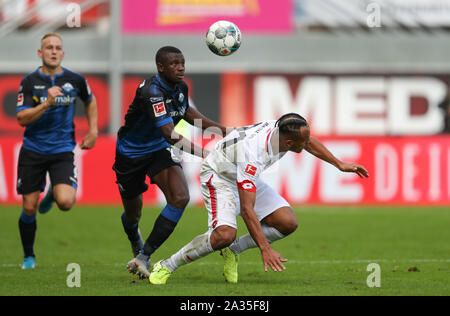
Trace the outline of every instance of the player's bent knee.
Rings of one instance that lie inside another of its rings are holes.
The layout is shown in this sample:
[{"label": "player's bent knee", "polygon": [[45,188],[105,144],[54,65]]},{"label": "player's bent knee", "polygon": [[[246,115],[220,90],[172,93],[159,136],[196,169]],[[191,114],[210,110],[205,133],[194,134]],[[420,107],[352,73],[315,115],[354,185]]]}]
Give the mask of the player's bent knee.
[{"label": "player's bent knee", "polygon": [[23,206],[23,210],[26,215],[28,216],[32,216],[36,214],[38,206],[37,204],[29,204],[25,203]]},{"label": "player's bent knee", "polygon": [[236,237],[236,231],[234,230],[225,230],[227,231],[223,231],[220,236],[221,237],[221,241],[222,247],[227,247],[232,244]]},{"label": "player's bent knee", "polygon": [[190,197],[188,193],[182,193],[184,194],[179,194],[175,196],[174,197],[172,203],[168,203],[180,209],[184,209],[188,204],[190,200]]},{"label": "player's bent knee", "polygon": [[229,246],[234,242],[236,235],[230,235],[232,234],[225,236],[222,240],[222,246],[223,246],[222,248],[228,247]]},{"label": "player's bent knee", "polygon": [[237,233],[236,229],[224,226],[221,226],[214,230],[211,236],[211,246],[212,246],[214,250],[219,250],[229,246],[232,244],[236,237],[236,233]]},{"label": "player's bent knee", "polygon": [[296,219],[288,222],[285,227],[285,233],[283,234],[287,235],[290,234],[294,232],[298,229],[298,223],[297,219]]},{"label": "player's bent knee", "polygon": [[57,201],[56,202],[57,204],[59,209],[62,211],[68,211],[72,208],[74,204],[74,200],[68,199],[63,199],[65,200]]},{"label": "player's bent knee", "polygon": [[279,229],[280,232],[286,236],[294,232],[298,229],[298,221],[296,215],[292,216],[288,219],[284,221]]}]

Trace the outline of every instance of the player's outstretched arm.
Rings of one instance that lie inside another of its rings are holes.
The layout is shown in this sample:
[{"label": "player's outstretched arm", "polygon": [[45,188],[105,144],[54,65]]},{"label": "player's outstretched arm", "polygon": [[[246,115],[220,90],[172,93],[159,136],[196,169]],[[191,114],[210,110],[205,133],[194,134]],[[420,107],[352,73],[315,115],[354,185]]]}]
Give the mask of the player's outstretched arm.
[{"label": "player's outstretched arm", "polygon": [[282,258],[281,255],[272,249],[263,232],[259,221],[254,210],[256,196],[255,192],[244,190],[239,188],[238,190],[241,208],[241,215],[246,225],[251,236],[259,248],[261,253],[264,269],[267,273],[269,267],[276,272],[280,272],[286,269],[282,262],[287,262],[287,259]]},{"label": "player's outstretched arm", "polygon": [[[185,120],[190,124],[194,126],[201,127],[202,131],[207,129],[213,133],[224,137],[228,134],[226,133],[232,130],[232,128],[228,128],[220,124],[209,119],[194,108],[190,106],[184,117]],[[201,126],[198,126],[198,121],[201,121]]]},{"label": "player's outstretched arm", "polygon": [[369,177],[368,171],[362,166],[355,163],[351,163],[343,162],[334,156],[320,141],[313,137],[310,137],[309,141],[305,147],[305,150],[322,160],[323,160],[333,165],[340,170],[344,172],[353,172],[357,174],[361,178],[365,177]]},{"label": "player's outstretched arm", "polygon": [[181,135],[175,132],[173,122],[160,126],[159,129],[162,135],[168,143],[181,150],[190,154],[198,156],[204,159],[209,153],[207,150],[192,143]]},{"label": "player's outstretched arm", "polygon": [[85,105],[85,114],[88,122],[89,130],[88,134],[84,137],[80,145],[80,149],[90,149],[94,147],[98,134],[98,128],[97,123],[98,119],[97,110],[97,103],[94,95],[91,100]]}]

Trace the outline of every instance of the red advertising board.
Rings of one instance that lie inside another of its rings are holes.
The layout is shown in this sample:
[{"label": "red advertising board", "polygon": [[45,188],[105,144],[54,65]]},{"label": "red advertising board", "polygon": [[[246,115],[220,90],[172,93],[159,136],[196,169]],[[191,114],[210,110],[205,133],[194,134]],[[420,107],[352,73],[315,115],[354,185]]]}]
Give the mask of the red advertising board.
[{"label": "red advertising board", "polygon": [[228,20],[236,23],[242,32],[267,33],[286,33],[293,30],[293,0],[281,0],[277,1],[269,0],[156,0],[152,1],[144,0],[123,0],[122,5],[122,28],[124,33],[149,33],[174,32],[178,33],[193,32],[205,32],[211,24],[219,20]]},{"label": "red advertising board", "polygon": [[[369,179],[361,179],[353,173],[342,173],[332,166],[319,160],[306,152],[298,155],[290,153],[263,174],[262,178],[279,192],[292,204],[329,204],[398,205],[450,205],[450,136],[421,137],[318,137],[340,159],[359,163],[365,166],[371,175]],[[76,163],[79,169],[79,186],[77,204],[120,204],[120,199],[114,173],[111,168],[114,162],[115,138],[101,136],[94,149],[87,151],[76,150]],[[22,139],[14,137],[2,137],[0,141],[0,203],[17,204],[21,201],[15,190],[17,169],[17,158]],[[202,204],[199,183],[200,160],[184,162],[184,169],[190,189],[191,203]],[[164,203],[164,198],[156,186],[150,185],[149,191],[143,196],[146,204]]]}]

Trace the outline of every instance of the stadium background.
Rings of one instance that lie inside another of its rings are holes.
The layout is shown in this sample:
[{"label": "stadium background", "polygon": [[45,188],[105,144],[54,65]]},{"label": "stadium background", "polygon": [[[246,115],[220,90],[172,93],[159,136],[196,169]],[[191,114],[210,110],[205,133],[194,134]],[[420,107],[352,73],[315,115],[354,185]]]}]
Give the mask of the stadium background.
[{"label": "stadium background", "polygon": [[[396,205],[450,205],[450,136],[442,134],[444,113],[438,106],[448,93],[450,77],[450,43],[450,0],[380,0],[374,1],[290,0],[133,0],[113,1],[91,0],[1,0],[0,9],[0,204],[20,204],[20,197],[15,193],[17,160],[23,129],[17,123],[15,116],[17,92],[22,76],[41,65],[37,55],[41,37],[45,32],[57,30],[63,35],[65,55],[63,66],[84,74],[98,100],[100,138],[92,151],[76,150],[79,173],[78,204],[120,204],[120,199],[111,167],[114,159],[115,134],[140,82],[155,71],[154,56],[159,46],[170,45],[180,47],[186,58],[186,71],[192,102],[206,115],[228,126],[239,126],[277,117],[282,113],[294,111],[308,117],[315,135],[342,159],[362,163],[372,176],[362,182],[356,175],[344,174],[306,154],[289,156],[263,177],[293,204]],[[236,54],[224,58],[213,55],[205,46],[204,35],[208,26],[217,19],[233,20],[243,32],[243,44]],[[192,204],[202,204],[198,186],[199,161],[190,159],[184,167],[190,186]],[[83,136],[87,127],[81,103],[75,120],[77,139]],[[143,200],[149,205],[163,203],[164,198],[158,190],[150,189]],[[199,134],[192,130],[182,129],[197,141]],[[82,10],[78,21],[77,8]]]}]

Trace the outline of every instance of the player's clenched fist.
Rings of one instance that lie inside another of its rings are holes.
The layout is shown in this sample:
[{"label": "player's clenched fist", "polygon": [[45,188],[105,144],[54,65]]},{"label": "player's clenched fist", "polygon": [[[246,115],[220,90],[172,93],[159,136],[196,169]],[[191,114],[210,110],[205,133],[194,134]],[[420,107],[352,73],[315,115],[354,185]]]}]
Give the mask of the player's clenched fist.
[{"label": "player's clenched fist", "polygon": [[47,104],[51,106],[55,104],[55,101],[56,97],[61,96],[63,96],[62,89],[62,88],[57,86],[53,86],[47,90]]}]

